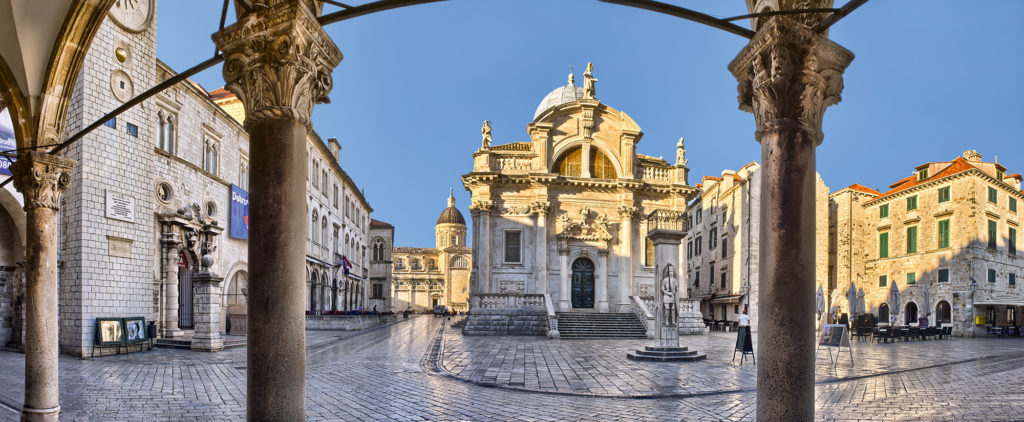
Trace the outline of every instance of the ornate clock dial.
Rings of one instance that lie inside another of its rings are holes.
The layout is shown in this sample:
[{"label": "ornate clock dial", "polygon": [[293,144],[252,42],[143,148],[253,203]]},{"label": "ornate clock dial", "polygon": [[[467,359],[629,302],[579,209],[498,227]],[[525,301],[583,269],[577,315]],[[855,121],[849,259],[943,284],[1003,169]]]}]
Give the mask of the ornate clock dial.
[{"label": "ornate clock dial", "polygon": [[153,0],[116,0],[109,13],[112,20],[120,27],[130,32],[141,32],[148,28],[152,20],[153,8]]}]

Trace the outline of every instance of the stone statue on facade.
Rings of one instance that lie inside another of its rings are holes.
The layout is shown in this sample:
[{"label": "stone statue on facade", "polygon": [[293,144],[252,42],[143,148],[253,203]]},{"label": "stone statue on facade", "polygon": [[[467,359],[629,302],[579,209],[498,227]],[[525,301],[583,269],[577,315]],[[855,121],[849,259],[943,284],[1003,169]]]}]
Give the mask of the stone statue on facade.
[{"label": "stone statue on facade", "polygon": [[688,163],[685,157],[686,152],[684,144],[684,138],[680,137],[677,145],[676,166],[684,166]]},{"label": "stone statue on facade", "polygon": [[662,281],[661,292],[661,296],[663,316],[663,326],[675,326],[678,315],[677,303],[678,279],[673,266],[669,263],[666,267]]},{"label": "stone statue on facade", "polygon": [[592,71],[593,69],[592,63],[588,62],[587,68],[584,73],[584,98],[595,98],[596,94],[596,89],[595,84],[597,79],[593,77]]},{"label": "stone statue on facade", "polygon": [[491,127],[489,121],[484,121],[481,131],[482,135],[482,149],[488,149],[490,146],[492,141],[491,134]]}]

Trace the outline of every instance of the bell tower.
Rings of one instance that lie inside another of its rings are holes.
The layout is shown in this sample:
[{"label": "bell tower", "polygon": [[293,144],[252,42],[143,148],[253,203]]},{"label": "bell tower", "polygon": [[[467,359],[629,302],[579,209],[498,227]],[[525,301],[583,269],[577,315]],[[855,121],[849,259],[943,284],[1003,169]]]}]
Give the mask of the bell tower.
[{"label": "bell tower", "polygon": [[450,194],[447,200],[448,207],[440,214],[435,227],[436,243],[436,249],[444,249],[453,246],[457,246],[466,247],[466,226],[464,218],[461,213],[454,205],[455,201],[452,188]]}]

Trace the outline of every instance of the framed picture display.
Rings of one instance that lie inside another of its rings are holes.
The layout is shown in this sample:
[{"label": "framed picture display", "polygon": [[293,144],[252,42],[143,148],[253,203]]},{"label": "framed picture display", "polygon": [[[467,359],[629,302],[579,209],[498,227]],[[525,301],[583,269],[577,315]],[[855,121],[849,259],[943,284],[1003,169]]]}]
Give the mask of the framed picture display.
[{"label": "framed picture display", "polygon": [[96,344],[102,346],[125,344],[126,339],[124,327],[124,322],[122,318],[96,318]]},{"label": "framed picture display", "polygon": [[146,325],[144,317],[130,317],[128,318],[124,318],[125,338],[127,343],[139,343],[148,341],[146,329]]}]

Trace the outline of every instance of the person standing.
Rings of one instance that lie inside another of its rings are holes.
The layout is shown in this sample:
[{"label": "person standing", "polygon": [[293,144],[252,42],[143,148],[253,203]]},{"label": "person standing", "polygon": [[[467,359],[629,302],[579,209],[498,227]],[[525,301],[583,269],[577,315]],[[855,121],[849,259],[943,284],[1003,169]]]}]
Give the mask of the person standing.
[{"label": "person standing", "polygon": [[744,311],[739,317],[739,326],[742,327],[749,327],[750,322],[750,318],[745,310]]}]

